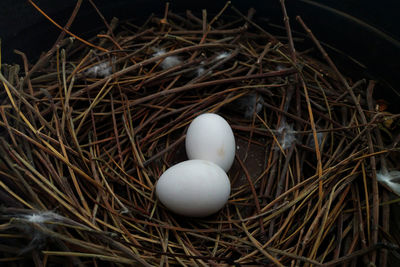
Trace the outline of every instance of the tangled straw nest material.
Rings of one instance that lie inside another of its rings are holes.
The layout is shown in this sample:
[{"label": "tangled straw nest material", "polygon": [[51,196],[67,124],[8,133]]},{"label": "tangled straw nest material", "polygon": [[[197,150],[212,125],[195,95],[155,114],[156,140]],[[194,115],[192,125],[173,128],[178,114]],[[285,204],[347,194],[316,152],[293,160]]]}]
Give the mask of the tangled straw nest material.
[{"label": "tangled straw nest material", "polygon": [[[274,37],[251,20],[252,12],[247,17],[234,10],[227,9],[208,23],[189,12],[185,18],[171,12],[163,20],[153,17],[141,26],[113,21],[106,33],[89,40],[91,47],[76,40],[66,39],[47,61],[34,67],[35,71],[26,76],[17,66],[3,66],[1,74],[2,100],[0,112],[2,134],[0,147],[1,201],[1,251],[3,260],[42,263],[98,264],[103,261],[114,264],[209,266],[221,264],[332,265],[350,261],[383,262],[388,244],[384,240],[392,240],[388,231],[388,188],[378,188],[375,169],[396,167],[391,157],[395,148],[387,134],[380,130],[381,122],[389,116],[375,110],[372,100],[373,82],[356,81],[342,77],[336,70],[285,44],[287,39]],[[229,174],[232,186],[229,202],[218,214],[202,219],[191,219],[172,214],[157,201],[154,190],[158,177],[169,167],[186,158],[183,147],[186,128],[196,115],[214,111],[227,119],[233,129],[238,146],[235,162]]]}]

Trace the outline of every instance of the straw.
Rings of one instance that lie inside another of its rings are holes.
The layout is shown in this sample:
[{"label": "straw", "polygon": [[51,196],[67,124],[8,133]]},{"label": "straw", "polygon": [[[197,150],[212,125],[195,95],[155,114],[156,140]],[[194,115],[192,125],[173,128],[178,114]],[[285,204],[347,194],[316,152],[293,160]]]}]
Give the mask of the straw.
[{"label": "straw", "polygon": [[[116,19],[108,22],[93,0],[89,2],[104,24],[106,29],[90,39],[77,38],[69,29],[80,7],[79,0],[66,26],[57,25],[61,29],[60,38],[44,57],[31,66],[24,52],[16,51],[23,59],[23,68],[2,64],[0,76],[2,102],[0,108],[0,200],[3,204],[0,208],[0,253],[4,262],[39,266],[58,264],[129,266],[237,266],[241,265],[272,266],[325,266],[366,264],[385,267],[390,253],[400,250],[389,224],[390,206],[398,202],[387,183],[377,181],[376,172],[398,172],[399,143],[395,134],[399,130],[398,115],[377,109],[373,93],[376,81],[354,80],[341,72],[316,36],[299,16],[297,20],[322,54],[321,59],[308,47],[301,51],[305,35],[292,31],[285,5],[285,1],[281,0],[283,24],[281,33],[274,35],[256,16],[256,9],[243,14],[228,1],[216,15],[206,12],[173,13],[173,5],[167,4],[161,17],[152,14],[143,24],[134,20],[120,22]],[[187,127],[195,117],[206,112],[215,112],[225,117],[233,129],[237,146],[234,164],[228,173],[231,183],[231,194],[227,204],[216,214],[203,218],[188,218],[171,213],[156,199],[155,186],[160,175],[171,166],[186,159],[184,144]],[[99,75],[89,75],[93,67],[107,66],[107,71]],[[51,23],[57,23],[33,2],[29,1]],[[242,102],[255,98],[249,109]],[[164,64],[172,56],[175,64]]]}]

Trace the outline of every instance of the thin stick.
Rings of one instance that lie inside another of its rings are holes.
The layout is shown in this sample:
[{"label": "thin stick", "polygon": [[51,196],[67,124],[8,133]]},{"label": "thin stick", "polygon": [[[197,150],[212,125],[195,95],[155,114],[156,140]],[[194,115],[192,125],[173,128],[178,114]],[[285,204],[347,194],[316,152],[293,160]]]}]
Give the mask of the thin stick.
[{"label": "thin stick", "polygon": [[[329,65],[334,71],[351,96],[359,114],[361,118],[362,123],[367,124],[367,121],[363,110],[352,89],[346,80],[341,74],[335,65],[319,42],[308,27],[307,27],[299,15],[296,18],[316,45]],[[378,235],[379,213],[379,197],[378,184],[376,174],[376,161],[374,156],[370,156],[370,162],[372,170],[372,176],[373,202],[373,209],[372,218],[373,222],[372,227],[372,243],[378,243]],[[367,134],[369,153],[373,155],[374,151],[370,130],[367,129]],[[372,262],[375,263],[376,261],[376,251],[372,251]]]},{"label": "thin stick", "polygon": [[52,19],[42,10],[31,0],[28,0],[31,5],[48,20],[54,25],[61,30],[65,32],[83,43],[87,45],[97,49],[104,52],[108,52],[108,50],[104,48],[97,46],[77,36],[71,32],[67,29],[63,27],[58,24]]}]

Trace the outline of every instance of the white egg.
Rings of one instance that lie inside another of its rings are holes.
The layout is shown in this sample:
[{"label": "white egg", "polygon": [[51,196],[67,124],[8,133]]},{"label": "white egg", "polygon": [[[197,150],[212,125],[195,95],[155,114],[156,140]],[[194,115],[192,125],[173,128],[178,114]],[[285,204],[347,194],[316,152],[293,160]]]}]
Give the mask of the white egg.
[{"label": "white egg", "polygon": [[233,163],[235,155],[235,148],[236,148],[234,136],[231,128],[226,120],[217,114],[209,113],[201,114],[193,120],[188,129],[186,137],[186,152],[189,159],[201,159],[210,161],[218,165],[227,172],[229,170]]},{"label": "white egg", "polygon": [[210,215],[221,209],[226,203],[229,198],[230,192],[230,181],[226,173],[217,165],[211,162],[203,160],[188,160],[175,165],[166,170],[159,179],[156,185],[156,194],[161,203],[170,210],[178,214],[193,217],[202,217]]}]

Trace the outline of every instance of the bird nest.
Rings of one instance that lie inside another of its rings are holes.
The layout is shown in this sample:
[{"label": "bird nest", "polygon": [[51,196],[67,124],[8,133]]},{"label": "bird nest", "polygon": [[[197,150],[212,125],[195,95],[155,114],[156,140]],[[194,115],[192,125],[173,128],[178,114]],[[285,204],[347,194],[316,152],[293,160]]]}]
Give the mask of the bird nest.
[{"label": "bird nest", "polygon": [[[253,21],[253,9],[245,16],[228,3],[220,13],[208,19],[206,11],[201,18],[190,12],[181,16],[166,9],[164,17],[151,17],[142,25],[114,20],[106,26],[106,31],[88,40],[73,35],[66,26],[55,46],[31,67],[22,52],[24,67],[3,65],[1,71],[1,95],[0,124],[3,133],[0,139],[1,261],[42,264],[69,264],[97,265],[104,261],[111,265],[171,266],[221,265],[304,265],[325,266],[359,261],[378,264],[386,262],[387,252],[395,247],[389,232],[390,191],[395,191],[397,140],[393,135],[397,116],[383,110],[386,106],[372,98],[375,81],[355,81],[342,75],[301,18],[296,18],[322,55],[326,65],[306,51],[295,51],[294,46],[303,39],[292,37],[288,20],[285,25],[287,37],[274,36]],[[231,194],[228,202],[217,214],[204,218],[190,218],[176,215],[166,209],[157,199],[154,191],[157,180],[167,168],[186,159],[184,143],[187,126],[196,116],[209,112],[217,113],[228,121],[234,133],[237,147],[234,165],[228,173],[231,183]]]}]

